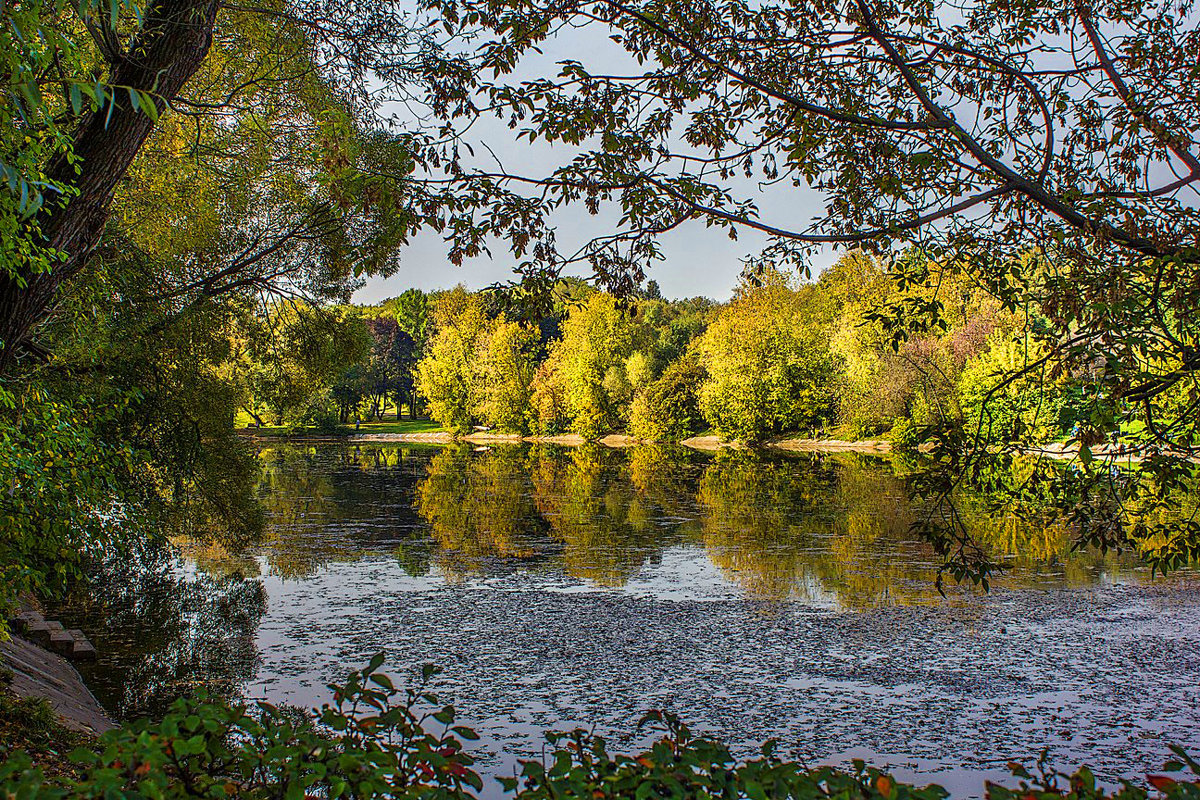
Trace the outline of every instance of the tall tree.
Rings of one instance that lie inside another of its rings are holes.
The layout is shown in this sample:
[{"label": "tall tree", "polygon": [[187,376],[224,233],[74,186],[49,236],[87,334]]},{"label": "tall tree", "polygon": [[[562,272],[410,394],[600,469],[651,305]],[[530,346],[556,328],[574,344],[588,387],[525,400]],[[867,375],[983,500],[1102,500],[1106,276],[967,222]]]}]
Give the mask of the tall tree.
[{"label": "tall tree", "polygon": [[[372,0],[350,6],[323,3],[236,5],[214,0],[155,0],[143,6],[131,0],[97,0],[76,4],[58,0],[37,0],[20,6],[6,5],[3,11],[6,107],[0,164],[7,188],[0,192],[0,218],[10,239],[0,254],[0,374],[8,373],[19,354],[42,350],[31,337],[50,314],[60,292],[78,277],[103,237],[119,188],[163,119],[187,118],[180,134],[194,145],[178,156],[208,162],[211,173],[250,184],[249,201],[232,209],[254,213],[255,225],[223,240],[224,250],[181,284],[194,292],[210,294],[248,272],[260,283],[289,286],[286,266],[297,268],[296,250],[320,242],[310,254],[339,274],[386,270],[388,249],[401,241],[411,220],[395,190],[409,168],[385,139],[368,132],[372,96],[364,81],[368,74],[400,79],[417,48],[402,13]],[[239,168],[242,158],[258,168],[247,173]]]},{"label": "tall tree", "polygon": [[711,323],[698,344],[709,377],[700,392],[700,406],[706,418],[726,437],[755,443],[773,434],[822,427],[832,416],[834,364],[819,327],[809,322],[814,291],[810,285],[800,292],[779,284],[748,288]]}]

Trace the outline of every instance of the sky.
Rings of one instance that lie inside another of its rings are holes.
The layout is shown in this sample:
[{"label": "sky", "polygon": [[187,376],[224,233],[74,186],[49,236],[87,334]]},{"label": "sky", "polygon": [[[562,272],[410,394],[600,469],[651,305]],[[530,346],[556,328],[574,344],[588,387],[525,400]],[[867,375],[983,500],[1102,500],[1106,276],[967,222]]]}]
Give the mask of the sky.
[{"label": "sky", "polygon": [[[739,228],[737,241],[730,240],[725,230],[706,227],[702,221],[692,221],[659,238],[665,258],[652,266],[646,277],[657,281],[663,295],[673,298],[704,296],[717,300],[728,299],[737,283],[745,258],[758,253],[767,239],[755,231]],[[445,258],[448,247],[437,233],[421,233],[401,253],[399,270],[389,278],[372,278],[353,296],[354,302],[373,303],[395,296],[410,288],[431,290],[451,288],[461,283],[471,290],[514,279],[514,261],[502,242],[497,242],[490,257],[479,257],[456,267]],[[624,50],[610,40],[598,26],[567,29],[545,44],[543,56],[525,59],[512,79],[517,80],[559,73],[558,61],[569,58],[585,62],[590,68],[613,72],[623,69],[640,71]],[[493,154],[503,167],[528,175],[545,175],[578,151],[574,148],[515,140],[515,132],[496,120],[481,117],[471,128],[469,141],[486,143],[486,148],[476,146],[480,167],[495,169]],[[798,226],[823,212],[820,193],[781,186],[759,193],[753,183],[733,186],[746,194],[757,194],[764,220]],[[552,219],[558,242],[567,250],[610,231],[615,214],[589,215],[581,205],[563,210]],[[811,265],[814,276],[836,259],[834,250],[825,250],[812,257]],[[398,105],[383,109],[402,121],[408,112]]]},{"label": "sky", "polygon": [[[706,227],[697,220],[660,238],[665,258],[649,270],[647,278],[657,281],[663,294],[671,298],[703,296],[718,300],[728,299],[737,283],[744,258],[757,252],[764,242],[764,238],[749,231],[739,231],[739,240],[731,241],[724,230]],[[401,267],[391,278],[371,278],[354,296],[355,302],[371,304],[395,296],[412,287],[426,291],[451,288],[461,283],[471,290],[514,279],[513,260],[502,244],[497,245],[492,258],[483,257],[472,259],[457,267],[446,259],[447,246],[437,234],[423,233],[401,252]],[[557,222],[558,236],[563,241],[578,241],[604,232],[604,223],[582,212]],[[835,259],[836,253],[827,251],[814,256],[812,264],[814,275]]]}]

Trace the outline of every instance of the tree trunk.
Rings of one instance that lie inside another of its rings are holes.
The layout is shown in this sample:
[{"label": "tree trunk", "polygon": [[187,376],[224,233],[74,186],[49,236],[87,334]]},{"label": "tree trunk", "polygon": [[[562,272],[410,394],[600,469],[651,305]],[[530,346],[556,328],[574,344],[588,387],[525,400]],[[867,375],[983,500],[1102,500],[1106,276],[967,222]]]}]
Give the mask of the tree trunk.
[{"label": "tree trunk", "polygon": [[[79,273],[99,241],[105,227],[114,190],[154,128],[154,119],[141,110],[134,110],[126,89],[118,88],[114,100],[84,120],[74,140],[72,153],[77,163],[61,157],[50,164],[47,173],[51,180],[75,189],[65,207],[59,207],[50,196],[38,217],[42,236],[40,245],[62,252],[63,259],[51,272],[15,276],[0,275],[0,375],[8,374],[37,326],[50,315],[57,293]],[[158,0],[145,10],[145,24],[127,53],[113,66],[108,82],[116,87],[130,87],[154,94],[160,113],[166,112],[167,99],[174,99],[202,62],[210,47],[220,0]]]}]

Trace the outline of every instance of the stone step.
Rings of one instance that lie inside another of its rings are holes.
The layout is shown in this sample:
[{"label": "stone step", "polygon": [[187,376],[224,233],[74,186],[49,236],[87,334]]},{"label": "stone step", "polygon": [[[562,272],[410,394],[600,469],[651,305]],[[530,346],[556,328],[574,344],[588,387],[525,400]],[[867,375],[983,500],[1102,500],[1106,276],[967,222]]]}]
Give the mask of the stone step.
[{"label": "stone step", "polygon": [[49,636],[49,645],[50,649],[62,655],[69,655],[74,646],[75,640],[70,632],[61,628],[60,623],[60,629],[51,632]]},{"label": "stone step", "polygon": [[60,621],[46,620],[42,614],[29,608],[25,608],[11,620],[11,628],[46,647],[73,660],[94,660],[97,654],[95,648],[80,629],[66,630]]},{"label": "stone step", "polygon": [[43,616],[38,612],[31,609],[24,609],[11,620],[11,627],[22,633],[27,633],[31,625],[42,623],[45,621]]},{"label": "stone step", "polygon": [[73,629],[67,632],[72,636],[73,641],[71,651],[68,656],[73,660],[95,660],[97,653],[96,649],[90,642],[82,631],[77,629]]},{"label": "stone step", "polygon": [[64,632],[64,627],[60,622],[51,620],[43,620],[39,622],[33,622],[27,626],[26,633],[29,638],[43,645],[49,645],[52,636],[56,633]]}]

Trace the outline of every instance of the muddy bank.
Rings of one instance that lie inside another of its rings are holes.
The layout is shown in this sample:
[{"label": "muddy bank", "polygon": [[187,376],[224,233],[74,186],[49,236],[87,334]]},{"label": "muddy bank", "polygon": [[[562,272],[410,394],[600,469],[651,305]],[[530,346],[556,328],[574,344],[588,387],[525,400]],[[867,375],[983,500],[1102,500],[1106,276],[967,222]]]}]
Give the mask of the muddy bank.
[{"label": "muddy bank", "polygon": [[404,442],[438,444],[447,444],[454,441],[454,435],[448,432],[428,432],[426,433],[408,433],[404,434],[382,433],[364,433],[352,434],[339,440],[354,443],[363,443],[370,442],[375,443]]},{"label": "muddy bank", "polygon": [[799,452],[849,452],[888,453],[892,451],[891,443],[886,440],[863,440],[859,441],[824,439],[802,438],[798,439],[785,439],[768,442],[765,446],[783,450]]}]

